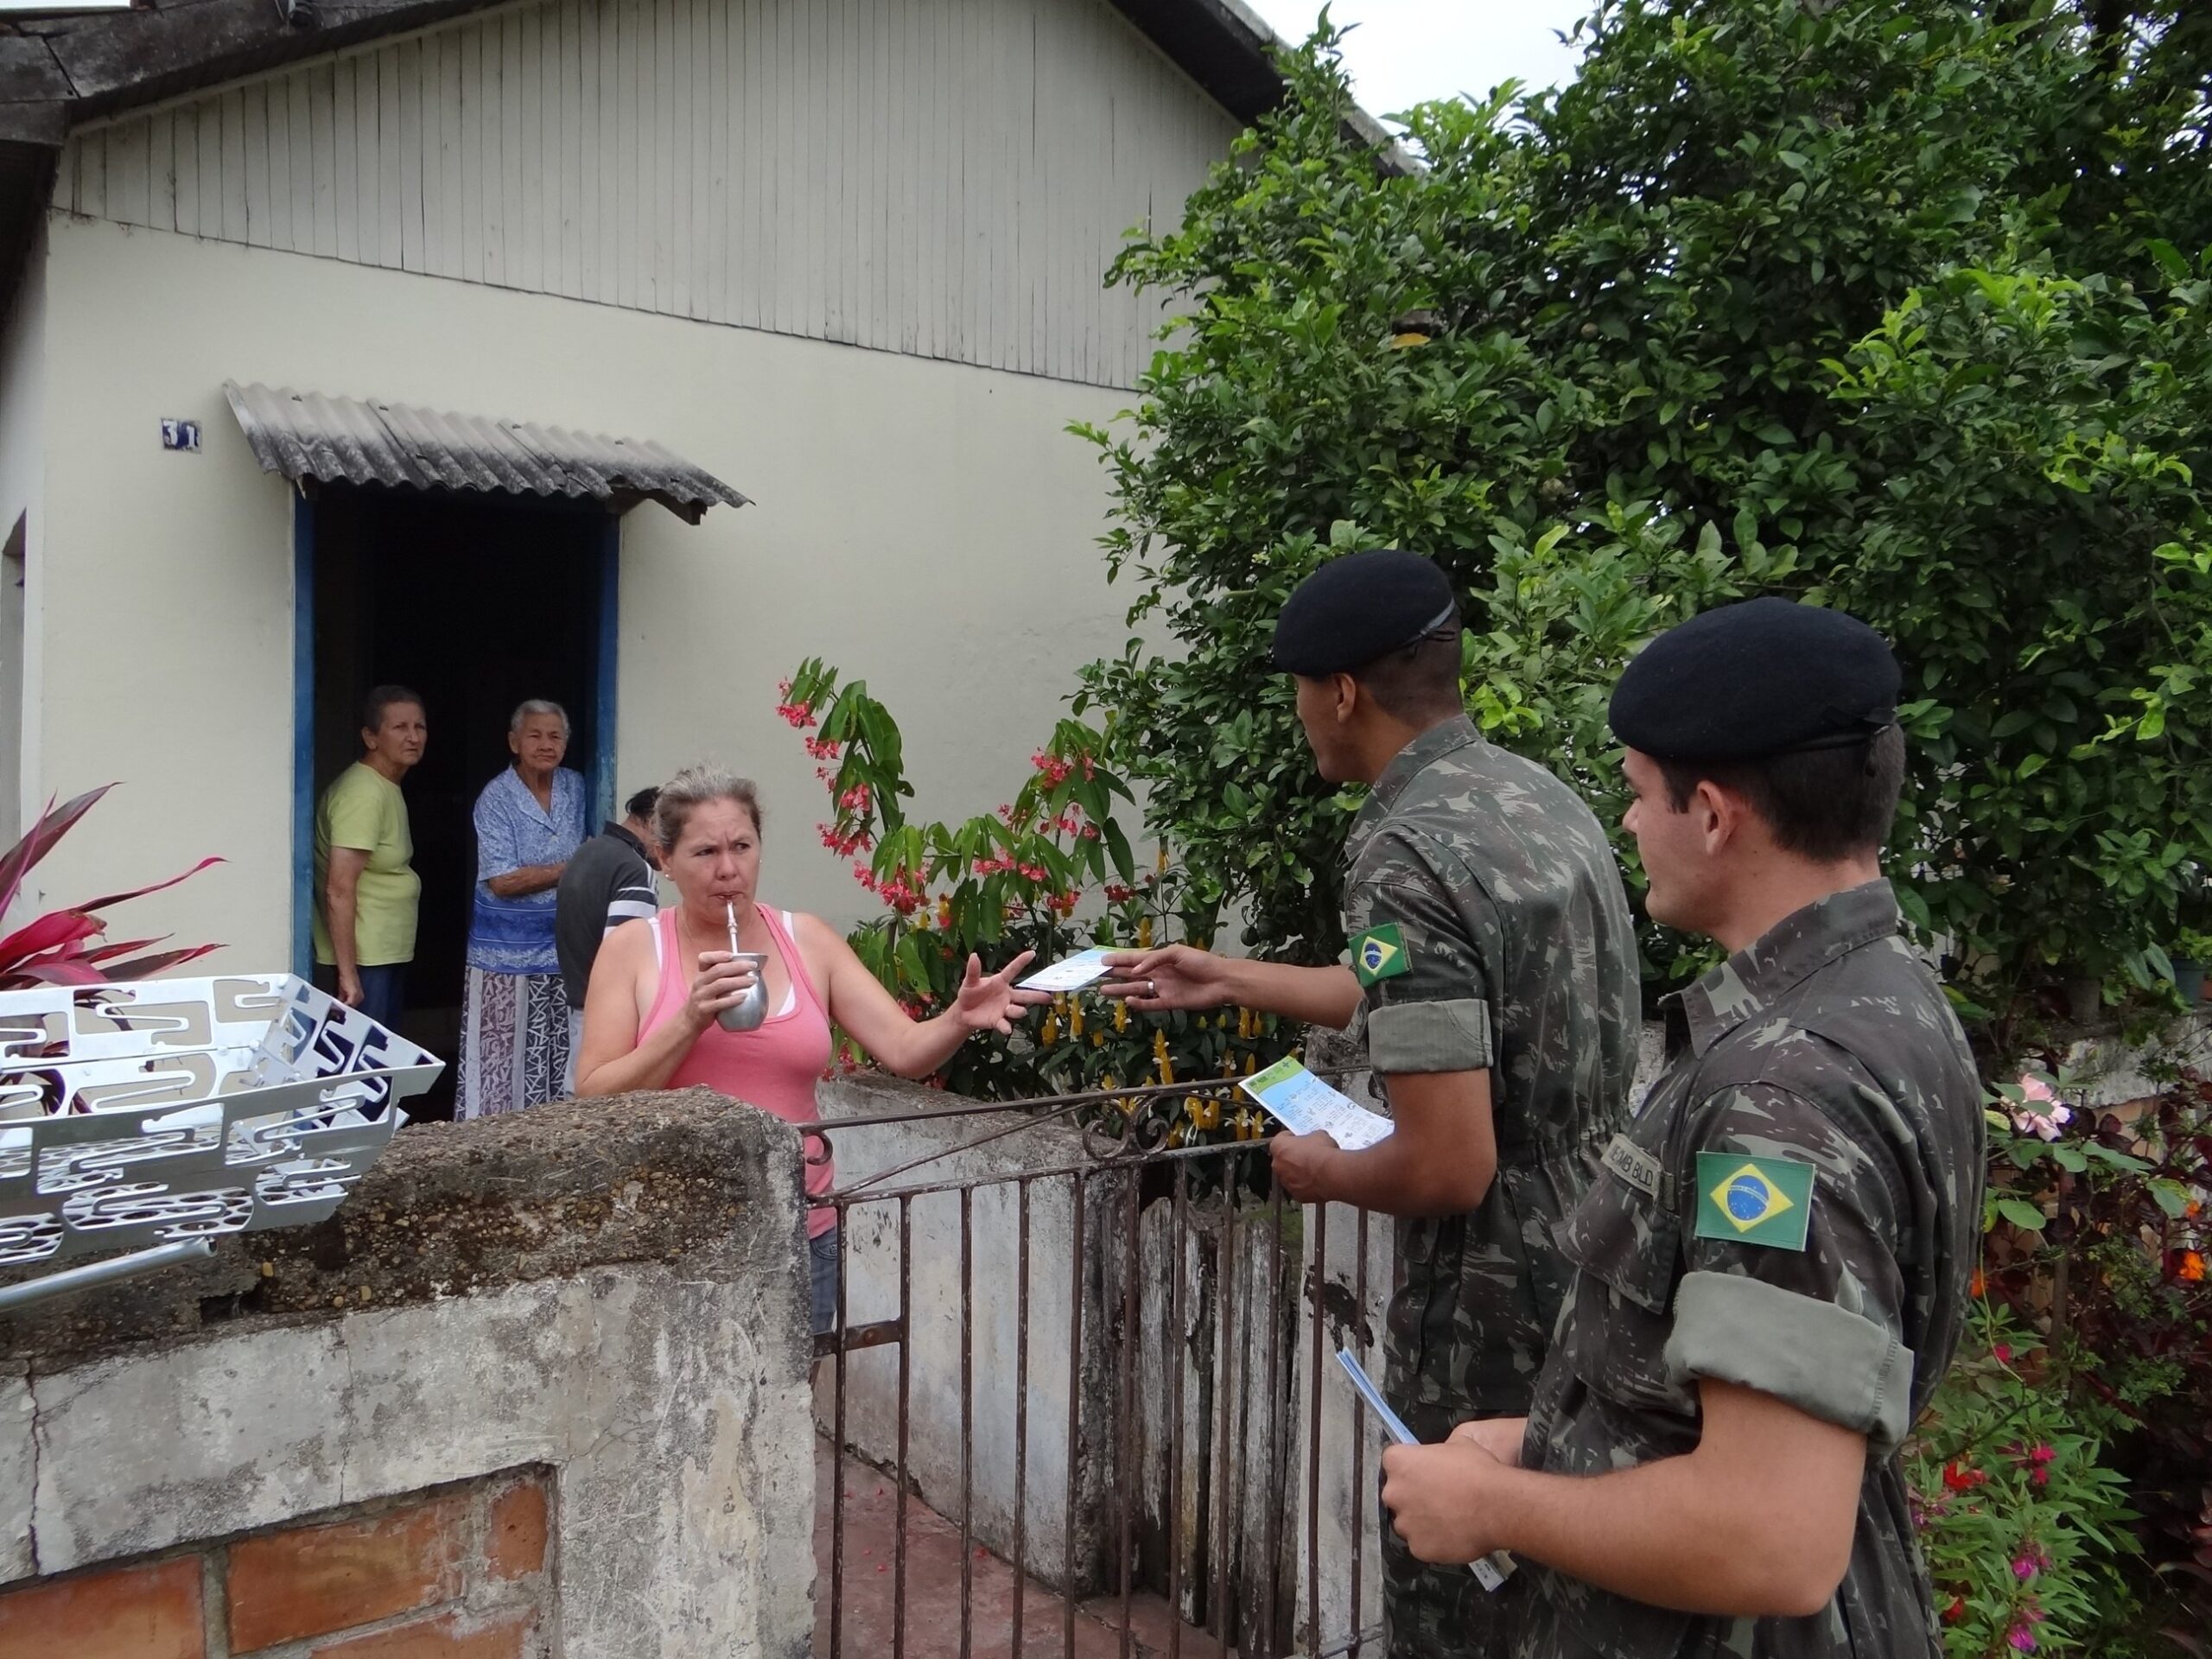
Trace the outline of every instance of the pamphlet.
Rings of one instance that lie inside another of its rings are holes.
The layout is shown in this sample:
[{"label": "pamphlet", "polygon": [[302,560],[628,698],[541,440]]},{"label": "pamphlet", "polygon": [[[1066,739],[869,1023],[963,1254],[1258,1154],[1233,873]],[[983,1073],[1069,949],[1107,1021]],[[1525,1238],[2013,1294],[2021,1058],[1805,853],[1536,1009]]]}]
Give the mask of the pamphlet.
[{"label": "pamphlet", "polygon": [[1109,971],[1103,961],[1111,951],[1103,947],[1086,950],[1038,971],[1017,983],[1017,988],[1056,993],[1077,990],[1105,977]]},{"label": "pamphlet", "polygon": [[[1388,1434],[1399,1445],[1415,1444],[1415,1438],[1388,1404],[1357,1359],[1347,1351],[1339,1348],[1335,1356],[1362,1400],[1375,1412]],[[1470,1568],[1487,1592],[1497,1591],[1516,1567],[1509,1553],[1498,1551],[1470,1564]]]},{"label": "pamphlet", "polygon": [[1390,1120],[1362,1107],[1318,1078],[1294,1058],[1288,1057],[1241,1081],[1240,1086],[1294,1134],[1327,1133],[1343,1150],[1354,1151],[1370,1147],[1389,1137],[1395,1128]]}]

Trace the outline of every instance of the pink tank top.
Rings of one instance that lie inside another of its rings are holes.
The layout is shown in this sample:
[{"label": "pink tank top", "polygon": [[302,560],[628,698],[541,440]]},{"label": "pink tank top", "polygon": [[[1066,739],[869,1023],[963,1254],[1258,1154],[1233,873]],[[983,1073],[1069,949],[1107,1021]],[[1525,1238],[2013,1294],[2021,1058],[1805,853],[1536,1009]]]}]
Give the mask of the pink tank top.
[{"label": "pink tank top", "polygon": [[[702,1032],[667,1082],[668,1089],[702,1086],[742,1100],[798,1125],[819,1122],[816,1087],[833,1053],[830,1020],[807,973],[801,954],[779,913],[761,905],[759,908],[791,981],[791,1004],[749,1032],[730,1032],[714,1023]],[[658,988],[639,1033],[640,1039],[675,1016],[687,994],[673,908],[655,918]],[[809,1197],[818,1198],[834,1188],[834,1168],[827,1159],[815,1163],[825,1150],[818,1138],[807,1135],[804,1185]],[[808,1236],[819,1236],[836,1226],[836,1211],[817,1206],[809,1211]]]}]

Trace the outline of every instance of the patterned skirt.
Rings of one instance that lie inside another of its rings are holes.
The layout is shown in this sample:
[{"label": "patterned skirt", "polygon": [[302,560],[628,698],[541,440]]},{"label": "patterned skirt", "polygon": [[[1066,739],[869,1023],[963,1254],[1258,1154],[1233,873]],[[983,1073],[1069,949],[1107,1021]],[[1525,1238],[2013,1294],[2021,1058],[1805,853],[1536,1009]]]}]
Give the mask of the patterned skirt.
[{"label": "patterned skirt", "polygon": [[455,1116],[461,1121],[516,1110],[565,1097],[569,1044],[569,1010],[559,974],[502,974],[471,968],[467,972],[461,1065],[457,1081]]}]

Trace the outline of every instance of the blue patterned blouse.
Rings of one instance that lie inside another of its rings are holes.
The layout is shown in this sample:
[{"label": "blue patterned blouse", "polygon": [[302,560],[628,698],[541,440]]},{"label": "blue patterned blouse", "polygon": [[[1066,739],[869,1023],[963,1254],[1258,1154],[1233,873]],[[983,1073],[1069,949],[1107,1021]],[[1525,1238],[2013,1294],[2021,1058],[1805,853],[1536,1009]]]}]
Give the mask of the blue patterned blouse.
[{"label": "blue patterned blouse", "polygon": [[575,770],[556,769],[552,782],[550,812],[543,808],[512,766],[494,778],[480,793],[473,813],[478,847],[477,881],[467,957],[468,967],[499,974],[552,974],[559,970],[554,930],[557,892],[553,887],[518,898],[498,898],[488,889],[489,880],[526,867],[567,862],[587,836],[586,780]]}]

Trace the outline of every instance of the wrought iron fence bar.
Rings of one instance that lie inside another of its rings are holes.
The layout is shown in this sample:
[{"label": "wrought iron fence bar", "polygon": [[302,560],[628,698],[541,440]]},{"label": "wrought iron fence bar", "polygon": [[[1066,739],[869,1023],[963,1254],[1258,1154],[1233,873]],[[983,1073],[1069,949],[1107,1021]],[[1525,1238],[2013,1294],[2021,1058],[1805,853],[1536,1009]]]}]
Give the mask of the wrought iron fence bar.
[{"label": "wrought iron fence bar", "polygon": [[1235,1484],[1236,1440],[1240,1421],[1236,1344],[1240,1330],[1236,1319],[1236,1288],[1238,1259],[1236,1243],[1240,1195],[1233,1183],[1226,1192],[1222,1240],[1222,1305],[1216,1434],[1220,1451],[1217,1483],[1219,1558],[1210,1599],[1216,1618],[1214,1634],[1219,1649],[1226,1655],[1234,1645],[1237,1606],[1232,1592],[1236,1522],[1240,1508]]},{"label": "wrought iron fence bar", "polygon": [[960,1287],[961,1290],[960,1422],[962,1484],[961,1535],[961,1657],[967,1659],[973,1650],[973,1306],[972,1186],[960,1192]]},{"label": "wrought iron fence bar", "polygon": [[1119,1355],[1120,1459],[1117,1467],[1119,1494],[1120,1659],[1130,1659],[1133,1641],[1131,1619],[1134,1585],[1133,1538],[1134,1504],[1138,1482],[1140,1446],[1135,1395],[1135,1357],[1140,1343],[1140,1236],[1141,1218],[1140,1184],[1135,1171],[1127,1174],[1122,1329]]},{"label": "wrought iron fence bar", "polygon": [[[1179,1162],[1198,1162],[1211,1158],[1231,1160],[1264,1149],[1264,1141],[1144,1150],[1078,1164],[1062,1164],[1022,1172],[1032,1178],[1071,1176],[1109,1169],[1137,1169]],[[814,1207],[831,1207],[842,1212],[851,1207],[901,1198],[952,1192],[1014,1178],[1007,1176],[981,1181],[972,1177],[917,1184],[871,1192],[849,1187],[808,1200]]]},{"label": "wrought iron fence bar", "polygon": [[1381,1642],[1384,1633],[1382,1627],[1376,1626],[1357,1630],[1356,1634],[1325,1648],[1317,1649],[1307,1659],[1337,1659],[1338,1656],[1357,1652],[1363,1646]]},{"label": "wrought iron fence bar", "polygon": [[1167,1255],[1171,1272],[1169,1322],[1165,1361],[1170,1375],[1170,1427],[1166,1446],[1168,1539],[1167,1550],[1168,1659],[1179,1659],[1184,1621],[1181,1594],[1184,1548],[1182,1495],[1185,1427],[1184,1360],[1189,1348],[1185,1331],[1184,1255],[1187,1237],[1187,1165],[1177,1164],[1172,1193]]},{"label": "wrought iron fence bar", "polygon": [[1277,1653],[1276,1615],[1280,1596],[1280,1504],[1273,1500],[1283,1491],[1281,1447],[1279,1443],[1283,1393],[1281,1376],[1284,1281],[1284,1192],[1271,1173],[1268,1321],[1266,1330],[1268,1418],[1264,1444],[1266,1490],[1262,1522],[1265,1591],[1261,1618],[1261,1653],[1269,1656]]},{"label": "wrought iron fence bar", "polygon": [[[834,1429],[832,1452],[832,1527],[830,1568],[832,1603],[830,1628],[829,1659],[841,1659],[842,1627],[845,1503],[844,1459],[847,1438],[848,1366],[846,1350],[840,1344],[834,1353]],[[842,1333],[847,1319],[847,1254],[849,1243],[842,1211],[838,1214],[836,1320],[837,1332]]]},{"label": "wrought iron fence bar", "polygon": [[896,1318],[863,1324],[847,1330],[818,1333],[813,1338],[815,1357],[828,1357],[842,1351],[855,1351],[901,1343],[905,1333],[905,1319]]},{"label": "wrought iron fence bar", "polygon": [[1306,1496],[1306,1519],[1305,1565],[1307,1585],[1306,1642],[1317,1643],[1322,1639],[1319,1584],[1319,1482],[1322,1433],[1323,1331],[1325,1318],[1324,1287],[1327,1262],[1327,1204],[1314,1205],[1311,1272],[1306,1287],[1313,1330],[1308,1358],[1308,1415]]},{"label": "wrought iron fence bar", "polygon": [[[1351,1555],[1348,1622],[1356,1632],[1361,1627],[1366,1486],[1364,1459],[1367,1440],[1365,1421],[1355,1412],[1351,1423]],[[1352,1338],[1363,1364],[1368,1349],[1366,1301],[1370,1213],[1363,1207],[1357,1211]],[[1356,1653],[1358,1643],[1355,1637],[1353,1645]]]},{"label": "wrought iron fence bar", "polygon": [[1018,1186],[1017,1355],[1015,1389],[1015,1426],[1014,1562],[1010,1643],[1010,1659],[1021,1659],[1024,1639],[1024,1608],[1027,1576],[1026,1530],[1030,1315],[1031,1179],[1024,1176]]},{"label": "wrought iron fence bar", "polygon": [[[1177,1099],[1217,1096],[1225,1099],[1234,1095],[1237,1086],[1234,1079],[1211,1078],[1164,1084],[1149,1084],[993,1103],[969,1102],[943,1109],[844,1117],[823,1123],[811,1137],[823,1142],[825,1159],[831,1136],[854,1129],[903,1125],[943,1118],[1026,1113],[1024,1120],[952,1147],[934,1150],[899,1166],[874,1173],[828,1197],[855,1197],[869,1187],[923,1166],[1059,1120],[1085,1106],[1116,1102],[1139,1101],[1149,1105]],[[1138,1154],[1108,1154],[1096,1161],[1116,1161]],[[1133,1111],[1125,1116],[1125,1136],[1140,1115]],[[1343,1077],[1342,1071],[1320,1074],[1327,1081]]]},{"label": "wrought iron fence bar", "polygon": [[[899,1345],[894,1559],[893,1659],[904,1659],[906,1643],[908,1474],[912,1344],[902,1341]],[[910,1319],[912,1308],[912,1199],[901,1198],[899,1203],[899,1319],[902,1327]]]},{"label": "wrought iron fence bar", "polygon": [[1063,1526],[1064,1659],[1075,1659],[1077,1599],[1076,1519],[1077,1513],[1077,1478],[1081,1442],[1081,1373],[1085,1216],[1085,1171],[1069,1171],[1071,1186],[1071,1248],[1070,1298],[1070,1344],[1065,1519]]}]

